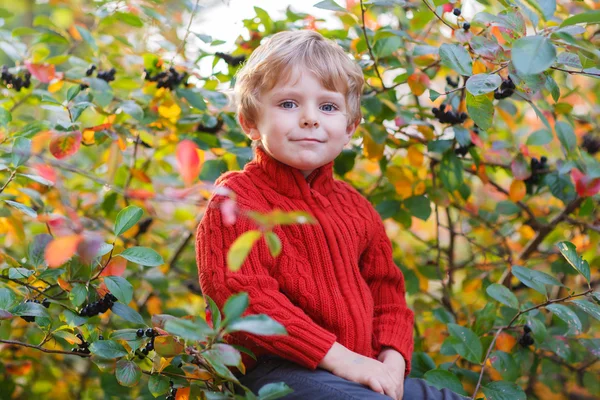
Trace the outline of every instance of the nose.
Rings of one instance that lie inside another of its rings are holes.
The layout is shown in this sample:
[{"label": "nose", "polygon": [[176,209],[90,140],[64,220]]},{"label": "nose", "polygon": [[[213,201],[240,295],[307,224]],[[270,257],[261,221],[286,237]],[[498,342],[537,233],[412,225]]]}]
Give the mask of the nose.
[{"label": "nose", "polygon": [[317,128],[319,127],[319,123],[316,117],[312,115],[310,115],[304,114],[300,119],[300,127],[303,128],[310,128],[312,127]]}]

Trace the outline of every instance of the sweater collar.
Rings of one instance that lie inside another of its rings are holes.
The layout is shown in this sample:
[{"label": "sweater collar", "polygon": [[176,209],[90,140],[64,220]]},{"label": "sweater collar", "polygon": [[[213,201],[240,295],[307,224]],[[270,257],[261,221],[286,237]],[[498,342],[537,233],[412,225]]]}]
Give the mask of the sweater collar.
[{"label": "sweater collar", "polygon": [[312,171],[310,175],[305,178],[300,170],[283,163],[273,157],[264,150],[260,145],[255,148],[255,158],[245,166],[245,169],[261,174],[265,182],[272,188],[279,193],[289,197],[300,198],[306,195],[310,195],[311,189],[326,195],[333,189],[334,178],[333,177],[333,169],[334,161],[325,164]]}]

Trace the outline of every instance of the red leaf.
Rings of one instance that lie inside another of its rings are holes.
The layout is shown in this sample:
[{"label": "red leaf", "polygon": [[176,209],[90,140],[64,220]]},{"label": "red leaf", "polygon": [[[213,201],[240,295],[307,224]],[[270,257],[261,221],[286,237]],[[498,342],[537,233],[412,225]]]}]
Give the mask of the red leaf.
[{"label": "red leaf", "polygon": [[177,145],[176,154],[177,166],[184,182],[187,186],[191,185],[198,176],[202,165],[201,163],[196,144],[190,140],[183,140]]},{"label": "red leaf", "polygon": [[106,268],[102,271],[101,276],[121,276],[126,269],[127,263],[127,259],[120,257],[113,257],[109,262]]},{"label": "red leaf", "polygon": [[77,152],[81,145],[82,135],[80,131],[70,131],[72,132],[55,133],[52,138],[49,144],[49,148],[51,153],[58,159],[62,159],[72,155]]},{"label": "red leaf", "polygon": [[443,6],[443,13],[452,12],[454,7],[452,3],[445,3]]},{"label": "red leaf", "polygon": [[472,131],[470,131],[470,137],[473,144],[480,148],[483,148],[484,146],[483,142],[479,136]]},{"label": "red leaf", "polygon": [[45,250],[45,259],[49,267],[54,268],[59,267],[67,261],[74,255],[78,245],[83,238],[79,235],[72,235],[70,236],[60,237],[53,240],[48,244]]},{"label": "red leaf", "polygon": [[526,159],[520,154],[511,162],[511,168],[514,178],[518,180],[524,181],[531,176],[531,171],[530,166]]},{"label": "red leaf", "polygon": [[155,193],[152,192],[144,189],[128,189],[126,192],[126,196],[130,198],[142,200],[150,199],[154,197]]},{"label": "red leaf", "polygon": [[38,80],[43,83],[47,83],[51,82],[55,78],[62,78],[63,74],[61,73],[57,74],[55,70],[55,65],[51,64],[33,64],[29,61],[25,61],[25,64],[29,72]]},{"label": "red leaf", "polygon": [[57,178],[57,174],[55,170],[49,165],[43,164],[38,164],[40,163],[32,165],[32,167],[37,171],[38,175],[56,184]]},{"label": "red leaf", "polygon": [[576,190],[580,197],[585,197],[592,196],[596,194],[600,191],[600,178],[591,179],[576,168],[571,169],[571,176],[575,184]]}]

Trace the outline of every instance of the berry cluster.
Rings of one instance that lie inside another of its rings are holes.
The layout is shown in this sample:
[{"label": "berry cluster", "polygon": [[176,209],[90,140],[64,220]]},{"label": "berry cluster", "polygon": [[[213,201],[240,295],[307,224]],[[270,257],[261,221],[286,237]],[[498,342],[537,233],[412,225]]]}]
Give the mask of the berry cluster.
[{"label": "berry cluster", "polygon": [[[47,308],[49,308],[50,304],[49,300],[46,298],[41,302],[36,299],[27,299],[26,298],[25,303],[32,302],[38,304],[40,304]],[[22,319],[28,322],[33,322],[35,319],[35,317],[33,316],[21,316]]]},{"label": "berry cluster", "polygon": [[177,389],[172,386],[174,385],[173,381],[169,381],[169,383],[170,387],[168,397],[167,395],[166,400],[175,400],[176,398]]},{"label": "berry cluster", "polygon": [[85,341],[84,337],[81,333],[77,333],[76,336],[80,339],[81,343],[77,345],[79,346],[71,349],[71,352],[83,354],[90,354],[89,345],[89,343]]},{"label": "berry cluster", "polygon": [[447,84],[452,87],[455,88],[457,88],[459,84],[459,77],[456,78],[456,82],[455,80],[454,82],[450,76],[447,76],[446,79]]},{"label": "berry cluster", "polygon": [[1,71],[1,75],[0,79],[4,85],[5,85],[9,88],[14,88],[18,92],[24,87],[29,88],[31,84],[30,77],[31,79],[31,73],[27,70],[24,72],[23,77],[17,76],[13,74],[8,71],[8,66],[3,65]]},{"label": "berry cluster", "polygon": [[441,123],[448,123],[454,125],[454,124],[463,123],[468,117],[466,113],[462,112],[460,114],[454,111],[445,111],[446,105],[442,103],[439,108],[433,108],[432,111],[434,115]]},{"label": "berry cluster", "polygon": [[531,176],[524,180],[527,189],[527,193],[530,194],[532,193],[533,185],[539,185],[541,177],[540,171],[544,171],[547,167],[546,162],[547,164],[547,157],[542,156],[539,161],[534,156],[531,160]]},{"label": "berry cluster", "polygon": [[80,310],[79,314],[80,316],[91,317],[96,315],[100,313],[104,313],[113,306],[114,302],[118,300],[113,294],[107,293],[103,298],[95,302],[88,304]]},{"label": "berry cluster", "polygon": [[[104,71],[98,70],[97,74],[97,78],[106,81],[107,83],[115,80],[115,76],[116,70],[115,68],[111,68],[110,70],[106,70]],[[86,71],[86,76],[91,76],[96,69],[96,65],[92,64]]]},{"label": "berry cluster", "polygon": [[590,155],[594,155],[600,151],[600,138],[599,136],[595,136],[591,133],[586,133],[583,137],[583,141],[581,145],[581,147],[585,149]]},{"label": "berry cluster", "polygon": [[503,99],[511,96],[516,88],[515,84],[513,82],[509,76],[508,79],[504,80],[503,81],[499,88],[496,88],[494,92],[494,98],[497,99]]},{"label": "berry cluster", "polygon": [[228,65],[233,66],[237,66],[241,64],[245,61],[245,55],[233,56],[232,55],[220,52],[216,52],[215,55],[216,56],[224,60]]},{"label": "berry cluster", "polygon": [[180,74],[171,66],[167,72],[164,71],[160,72],[153,76],[151,74],[147,69],[144,69],[144,80],[152,82],[157,82],[157,88],[164,88],[172,90],[183,82],[187,75],[186,71]]},{"label": "berry cluster", "polygon": [[154,338],[159,335],[153,328],[149,328],[144,331],[144,329],[138,329],[136,335],[141,338],[145,335],[145,336],[150,338],[150,340],[142,350],[136,350],[135,354],[141,359],[144,359],[147,354],[154,349]]},{"label": "berry cluster", "polygon": [[[470,145],[464,146],[460,146],[454,150],[455,154],[462,157],[466,155],[468,152],[470,148],[474,146],[472,142],[468,144]],[[479,129],[477,125],[475,125],[473,129],[473,132],[477,135],[479,135]]]},{"label": "berry cluster", "polygon": [[534,344],[534,340],[532,336],[531,335],[531,329],[528,325],[524,325],[523,330],[524,328],[524,332],[522,336],[519,340],[519,344],[524,347],[527,347]]}]

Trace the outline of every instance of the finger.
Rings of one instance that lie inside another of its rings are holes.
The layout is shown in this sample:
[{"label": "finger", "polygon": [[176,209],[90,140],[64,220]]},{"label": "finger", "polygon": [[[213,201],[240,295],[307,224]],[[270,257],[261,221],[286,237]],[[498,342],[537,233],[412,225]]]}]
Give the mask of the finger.
[{"label": "finger", "polygon": [[386,395],[390,396],[392,399],[396,399],[396,390],[395,386],[392,381],[384,381],[383,383],[382,381],[382,386]]},{"label": "finger", "polygon": [[397,387],[397,400],[403,400],[404,392],[404,387],[403,383]]},{"label": "finger", "polygon": [[380,383],[379,382],[375,377],[369,377],[367,381],[368,386],[374,391],[380,393],[380,394],[384,394],[384,390]]}]

